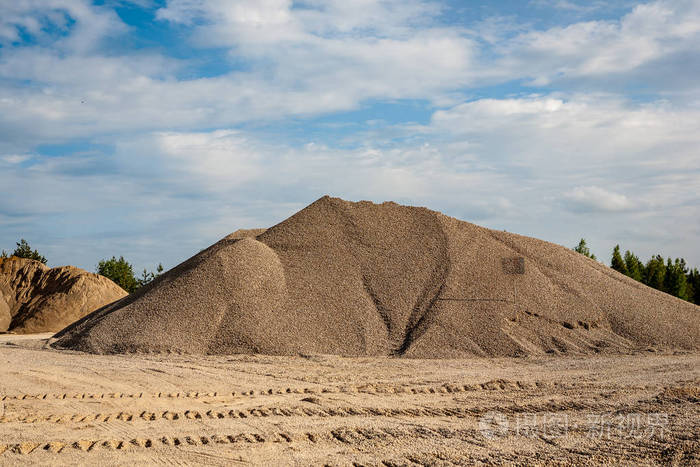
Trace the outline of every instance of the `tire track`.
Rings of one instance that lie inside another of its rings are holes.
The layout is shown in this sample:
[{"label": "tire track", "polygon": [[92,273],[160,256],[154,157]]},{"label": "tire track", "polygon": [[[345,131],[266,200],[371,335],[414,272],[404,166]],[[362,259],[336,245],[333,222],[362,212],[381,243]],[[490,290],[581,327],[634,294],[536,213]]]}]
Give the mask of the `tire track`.
[{"label": "tire track", "polygon": [[147,398],[162,399],[197,399],[241,397],[258,397],[300,394],[325,394],[330,393],[341,394],[447,394],[487,390],[492,391],[549,389],[556,388],[565,390],[569,389],[600,388],[594,385],[580,385],[535,381],[537,382],[509,381],[501,378],[478,384],[448,383],[438,386],[417,385],[411,386],[405,386],[377,383],[354,387],[311,387],[278,389],[254,389],[242,391],[219,391],[215,392],[201,391],[182,391],[178,392],[166,391],[148,393],[144,392],[128,393],[115,392],[103,393],[55,393],[0,395],[0,401],[19,400],[59,400],[63,399],[78,400],[117,399],[143,399]]},{"label": "tire track", "polygon": [[478,415],[480,411],[458,408],[389,408],[367,407],[318,407],[296,406],[294,407],[260,407],[219,411],[215,410],[202,411],[196,410],[172,411],[168,410],[152,411],[101,413],[86,414],[82,413],[57,415],[53,414],[44,416],[30,415],[17,417],[7,416],[0,417],[0,423],[53,423],[57,424],[76,423],[94,423],[154,421],[161,420],[175,421],[240,419],[278,417],[350,417],[354,416],[377,417],[463,417]]},{"label": "tire track", "polygon": [[[15,416],[7,415],[0,417],[0,423],[21,423],[30,424],[43,423],[66,424],[70,423],[151,422],[160,420],[177,421],[196,421],[280,417],[288,418],[299,417],[405,417],[409,418],[430,417],[441,417],[458,418],[479,417],[494,410],[504,414],[533,413],[548,413],[570,411],[604,411],[610,408],[606,401],[589,402],[577,400],[564,400],[536,403],[492,406],[460,407],[431,407],[421,406],[388,408],[360,406],[339,406],[335,407],[310,405],[253,407],[224,410],[199,410],[195,409],[173,410],[140,410],[136,412],[123,411],[108,413],[83,413]],[[617,409],[621,411],[639,409],[641,404],[637,403]]]},{"label": "tire track", "polygon": [[424,427],[374,428],[342,427],[326,431],[291,433],[283,431],[268,433],[249,432],[229,434],[199,435],[185,433],[177,436],[160,436],[144,438],[114,439],[82,439],[73,441],[51,440],[36,442],[22,442],[10,444],[0,444],[0,456],[11,454],[26,455],[44,452],[53,453],[66,453],[71,451],[98,452],[102,450],[115,450],[165,448],[169,447],[174,448],[190,446],[212,446],[225,444],[297,443],[301,442],[314,444],[325,442],[353,445],[380,440],[403,440],[412,438],[431,439],[454,439],[471,442],[478,439],[478,430],[438,428],[432,429]]},{"label": "tire track", "polygon": [[[179,449],[193,447],[242,446],[271,445],[285,445],[296,443],[315,445],[324,443],[340,445],[348,448],[359,447],[365,449],[373,443],[383,443],[398,441],[405,446],[407,440],[446,440],[490,450],[494,448],[483,437],[477,429],[430,428],[424,426],[402,427],[367,427],[345,426],[322,431],[313,432],[303,431],[299,432],[279,431],[270,433],[244,432],[204,435],[185,432],[181,434],[145,437],[112,438],[30,441],[7,444],[0,444],[0,456],[38,456],[42,454],[68,454],[77,452],[92,453],[97,456],[104,451],[148,450],[153,449]],[[634,447],[644,453],[647,459],[656,459],[661,462],[670,458],[681,458],[690,465],[697,461],[696,443],[686,442],[676,443],[674,449],[669,449],[669,439],[661,443],[633,443]],[[582,451],[577,449],[563,448],[567,453],[590,461],[593,455],[599,463],[603,460],[617,462],[629,459],[629,445],[619,446],[619,438],[601,440],[603,445],[597,445],[594,451]],[[452,462],[466,460],[484,460],[483,456],[462,458],[455,457],[455,450],[442,454],[434,452],[421,454],[415,453],[404,456],[403,461],[384,459],[381,464],[387,466],[404,465],[405,460],[422,465],[432,465],[433,461]],[[554,453],[540,452],[540,460],[564,460]],[[515,461],[519,458],[515,456],[509,460]]]}]

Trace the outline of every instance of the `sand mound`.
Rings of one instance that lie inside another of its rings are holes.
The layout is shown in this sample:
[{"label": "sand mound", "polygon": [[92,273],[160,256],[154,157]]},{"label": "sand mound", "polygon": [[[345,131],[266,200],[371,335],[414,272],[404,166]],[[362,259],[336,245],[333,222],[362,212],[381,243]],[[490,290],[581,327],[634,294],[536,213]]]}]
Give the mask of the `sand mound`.
[{"label": "sand mound", "polygon": [[127,295],[125,291],[107,278],[70,266],[59,267],[50,269],[41,263],[33,260],[12,257],[0,260],[0,331],[10,331],[18,333],[27,333],[57,331],[103,306]]},{"label": "sand mound", "polygon": [[526,354],[616,352],[643,347],[697,349],[700,345],[700,308],[647,287],[562,246],[514,234],[493,231],[422,208],[364,202],[356,203],[324,197],[276,226],[261,231],[237,231],[167,273],[137,293],[92,314],[58,333],[54,346],[98,353],[166,351],[193,353],[328,353],[346,355],[390,355],[416,357],[513,356]]}]

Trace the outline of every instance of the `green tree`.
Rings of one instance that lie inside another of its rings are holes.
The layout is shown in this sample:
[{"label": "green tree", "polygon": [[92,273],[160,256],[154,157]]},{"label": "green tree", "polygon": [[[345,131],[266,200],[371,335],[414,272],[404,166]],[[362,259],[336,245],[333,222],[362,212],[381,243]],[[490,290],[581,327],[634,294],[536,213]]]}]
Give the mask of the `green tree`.
[{"label": "green tree", "polygon": [[689,301],[694,303],[700,305],[700,273],[696,267],[687,274],[687,289],[689,297]]},{"label": "green tree", "polygon": [[620,250],[620,246],[616,245],[614,249],[612,254],[611,265],[612,268],[626,275],[628,275],[627,267],[621,255]]},{"label": "green tree", "polygon": [[147,271],[144,267],[141,277],[137,280],[140,287],[144,286],[151,282],[156,278],[161,275],[163,271],[163,267],[160,262],[155,273]]},{"label": "green tree", "polygon": [[597,259],[595,255],[590,253],[590,251],[586,244],[585,238],[581,238],[580,242],[579,243],[573,250],[581,254],[594,260],[596,260]]},{"label": "green tree", "polygon": [[624,260],[626,267],[628,276],[640,282],[643,280],[644,264],[640,261],[638,257],[628,250],[624,254]]},{"label": "green tree", "polygon": [[47,259],[36,250],[32,250],[29,244],[25,239],[21,239],[16,245],[17,246],[12,255],[21,258],[25,258],[35,260],[45,264],[47,263]]},{"label": "green tree", "polygon": [[689,298],[687,291],[687,276],[688,270],[684,259],[680,258],[676,258],[672,263],[671,257],[667,259],[666,271],[664,279],[664,285],[666,292],[684,300],[688,300]]},{"label": "green tree", "polygon": [[666,268],[663,257],[660,255],[656,255],[647,262],[644,269],[643,282],[647,285],[658,290],[666,291],[664,286],[665,280]]},{"label": "green tree", "polygon": [[111,259],[101,260],[98,264],[97,269],[97,273],[110,279],[130,294],[140,287],[139,281],[135,278],[132,265],[121,256],[118,260],[114,255]]}]

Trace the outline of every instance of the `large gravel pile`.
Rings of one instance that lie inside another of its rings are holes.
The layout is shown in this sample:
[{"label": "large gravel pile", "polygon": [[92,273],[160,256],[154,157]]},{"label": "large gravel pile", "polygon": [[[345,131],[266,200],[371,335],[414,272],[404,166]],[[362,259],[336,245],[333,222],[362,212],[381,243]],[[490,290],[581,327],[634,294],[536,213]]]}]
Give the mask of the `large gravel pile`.
[{"label": "large gravel pile", "polygon": [[389,203],[349,202],[326,196],[267,231],[241,231],[227,237],[168,272],[137,293],[93,313],[57,334],[54,346],[97,353],[141,352],[310,354],[389,355],[413,357],[510,356],[547,353],[617,352],[649,347],[692,349],[700,348],[700,308],[647,287],[562,246],[514,234],[490,230],[425,209]]}]

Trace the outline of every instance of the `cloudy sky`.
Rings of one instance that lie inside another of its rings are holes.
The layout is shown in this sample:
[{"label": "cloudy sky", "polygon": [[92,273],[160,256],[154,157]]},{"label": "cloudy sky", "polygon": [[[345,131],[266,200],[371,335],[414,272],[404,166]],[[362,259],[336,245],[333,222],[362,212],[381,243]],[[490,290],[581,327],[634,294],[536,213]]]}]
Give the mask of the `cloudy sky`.
[{"label": "cloudy sky", "polygon": [[392,201],[429,207],[477,224],[541,238],[571,247],[585,236],[593,252],[607,262],[616,242],[647,259],[652,253],[685,257],[692,266],[700,262],[700,0],[633,1],[517,0],[483,1],[361,0],[111,0],[0,0],[0,247],[10,251],[21,236],[48,257],[50,265],[74,264],[93,271],[100,258],[123,255],[140,269],[162,262],[167,269],[238,228],[271,226],[325,194],[356,200]]}]

